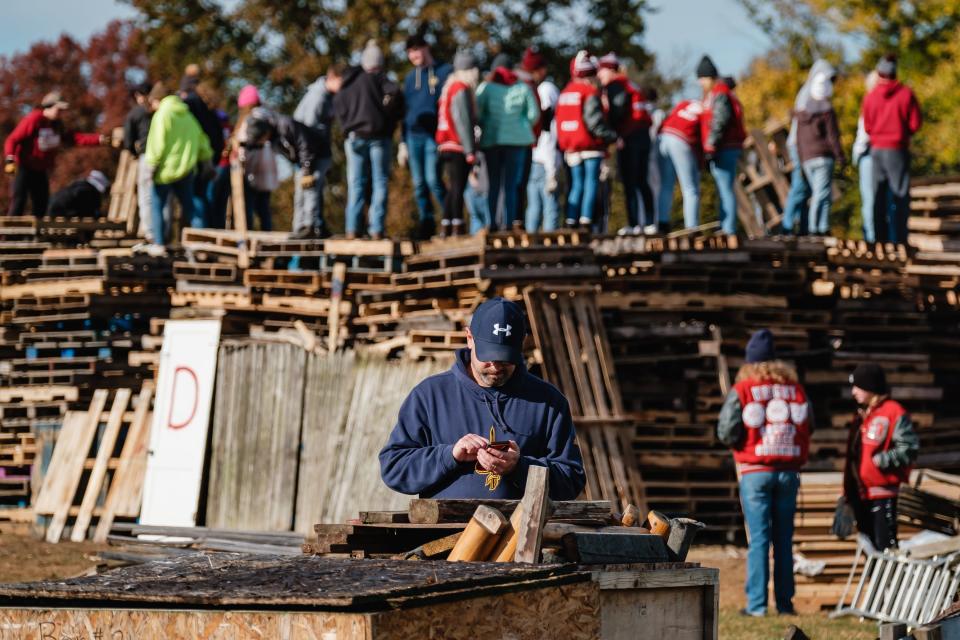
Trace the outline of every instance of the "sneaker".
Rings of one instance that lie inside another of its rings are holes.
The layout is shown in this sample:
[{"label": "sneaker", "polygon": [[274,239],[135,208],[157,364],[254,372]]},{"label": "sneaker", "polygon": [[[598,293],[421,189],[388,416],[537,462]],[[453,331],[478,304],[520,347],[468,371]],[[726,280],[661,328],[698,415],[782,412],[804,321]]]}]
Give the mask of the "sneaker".
[{"label": "sneaker", "polygon": [[163,257],[167,255],[167,251],[165,245],[155,244],[151,244],[146,247],[145,252],[148,255],[152,257]]},{"label": "sneaker", "polygon": [[357,234],[354,232],[347,232],[345,235],[345,239],[348,240],[353,240],[357,239]]},{"label": "sneaker", "polygon": [[565,227],[570,228],[576,228],[577,226],[577,220],[572,218],[567,218],[565,221]]},{"label": "sneaker", "polygon": [[794,616],[798,615],[795,609],[791,608],[790,609],[780,610],[778,610],[778,615],[781,616]]},{"label": "sneaker", "polygon": [[457,236],[461,236],[465,234],[465,225],[463,219],[453,219],[451,226],[451,235],[456,237]]},{"label": "sneaker", "polygon": [[451,234],[451,224],[450,220],[445,219],[441,221],[441,230],[439,234],[441,238],[448,238]]},{"label": "sneaker", "polygon": [[149,243],[145,242],[139,242],[141,243],[134,244],[131,248],[131,252],[135,254],[146,253]]},{"label": "sneaker", "polygon": [[620,236],[630,235],[635,234],[634,227],[626,226],[621,228],[617,231],[617,235]]},{"label": "sneaker", "polygon": [[652,224],[646,226],[642,228],[643,235],[653,236],[658,234],[658,228],[656,224]]},{"label": "sneaker", "polygon": [[333,235],[331,231],[324,225],[314,230],[314,237],[318,239],[325,239],[329,238]]},{"label": "sneaker", "polygon": [[379,240],[383,239],[383,234],[380,232],[372,232],[370,235],[370,239],[373,240]]},{"label": "sneaker", "polygon": [[744,608],[739,611],[739,615],[747,617],[766,617],[766,612],[762,611],[752,612],[745,608]]},{"label": "sneaker", "polygon": [[311,239],[316,237],[314,229],[311,227],[304,227],[294,232],[291,233],[289,237],[292,240],[298,240]]}]

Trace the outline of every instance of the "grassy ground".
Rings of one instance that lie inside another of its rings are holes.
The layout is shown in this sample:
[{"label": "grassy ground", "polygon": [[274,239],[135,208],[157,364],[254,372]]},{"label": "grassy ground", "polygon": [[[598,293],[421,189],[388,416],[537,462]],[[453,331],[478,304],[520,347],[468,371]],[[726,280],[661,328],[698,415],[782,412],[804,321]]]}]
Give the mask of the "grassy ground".
[{"label": "grassy ground", "polygon": [[699,562],[704,566],[719,568],[721,584],[719,636],[720,640],[781,640],[791,625],[796,625],[812,640],[873,640],[878,637],[876,623],[869,621],[861,622],[856,618],[829,619],[826,613],[807,614],[795,616],[784,616],[772,615],[765,618],[742,617],[738,612],[744,605],[744,590],[745,550],[741,548],[713,546],[692,548],[688,561]]}]

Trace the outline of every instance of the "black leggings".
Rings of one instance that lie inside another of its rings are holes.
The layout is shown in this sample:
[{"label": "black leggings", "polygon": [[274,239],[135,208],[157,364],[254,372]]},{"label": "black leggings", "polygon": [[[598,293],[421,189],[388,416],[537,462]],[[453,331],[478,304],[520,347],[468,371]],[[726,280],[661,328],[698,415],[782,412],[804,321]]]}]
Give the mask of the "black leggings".
[{"label": "black leggings", "polygon": [[46,215],[49,201],[49,181],[47,172],[26,169],[20,165],[17,170],[13,186],[13,195],[8,215],[15,216],[21,215],[25,212],[28,193],[32,204],[32,213],[38,217]]},{"label": "black leggings", "polygon": [[870,539],[876,550],[880,551],[897,546],[897,498],[890,498],[871,500],[863,500],[856,515],[859,530]]},{"label": "black leggings", "polygon": [[446,184],[446,193],[443,205],[443,219],[447,221],[463,221],[464,193],[470,171],[465,155],[461,153],[444,151],[439,154],[440,161]]}]

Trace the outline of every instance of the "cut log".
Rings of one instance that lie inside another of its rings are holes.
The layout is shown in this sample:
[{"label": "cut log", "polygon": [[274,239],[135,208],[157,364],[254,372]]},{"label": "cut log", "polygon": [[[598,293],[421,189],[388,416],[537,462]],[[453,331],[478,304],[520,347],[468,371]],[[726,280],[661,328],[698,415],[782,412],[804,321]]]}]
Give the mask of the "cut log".
[{"label": "cut log", "polygon": [[409,552],[401,556],[404,560],[415,559],[419,559],[424,560],[436,557],[452,550],[461,536],[463,532],[459,532],[424,544]]},{"label": "cut log", "polygon": [[508,522],[501,512],[481,504],[477,509],[475,513],[450,553],[448,561],[475,561],[485,559],[493,549],[501,533],[506,527]]},{"label": "cut log", "polygon": [[522,507],[517,507],[514,510],[509,522],[509,526],[500,539],[490,556],[493,561],[498,562],[513,562],[517,546],[518,536],[518,532],[523,511]]},{"label": "cut log", "polygon": [[628,504],[621,517],[620,521],[623,526],[630,527],[639,525],[640,513],[636,506],[632,504]]},{"label": "cut log", "polygon": [[656,511],[651,510],[648,514],[647,518],[650,528],[651,533],[662,536],[665,540],[668,538],[670,531],[670,522],[663,514]]},{"label": "cut log", "polygon": [[[455,499],[440,500],[436,499],[411,499],[408,510],[409,522],[416,524],[461,523],[468,522],[479,505],[485,505],[496,509],[505,515],[511,515],[520,501],[513,500]],[[612,524],[612,503],[608,501],[558,501],[554,503],[550,520],[600,526]]]},{"label": "cut log", "polygon": [[539,466],[530,466],[528,472],[524,496],[520,507],[523,511],[520,520],[517,547],[514,558],[514,562],[533,563],[539,563],[544,525],[550,511],[548,468]]},{"label": "cut log", "polygon": [[617,564],[651,562],[666,562],[670,560],[670,555],[664,538],[655,534],[629,533],[613,533],[605,532],[573,532],[564,536],[562,542],[568,558],[583,564]]}]

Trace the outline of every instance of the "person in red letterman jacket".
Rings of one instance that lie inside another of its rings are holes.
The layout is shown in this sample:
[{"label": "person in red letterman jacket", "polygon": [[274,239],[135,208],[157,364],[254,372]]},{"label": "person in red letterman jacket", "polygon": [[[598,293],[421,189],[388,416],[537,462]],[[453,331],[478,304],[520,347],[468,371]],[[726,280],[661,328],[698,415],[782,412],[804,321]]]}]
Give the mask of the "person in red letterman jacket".
[{"label": "person in red letterman jacket", "polygon": [[859,407],[848,438],[847,458],[844,473],[844,497],[853,510],[859,531],[869,538],[875,549],[880,551],[897,546],[897,499],[900,483],[908,482],[911,469],[919,451],[919,440],[910,417],[903,406],[889,397],[890,392],[883,369],[875,363],[861,363],[850,377],[853,397]]},{"label": "person in red letterman jacket", "polygon": [[738,372],[735,384],[727,396],[719,416],[717,435],[721,442],[732,449],[738,472],[740,497],[749,539],[745,587],[747,603],[741,614],[758,617],[766,616],[769,578],[769,550],[772,542],[774,562],[773,578],[776,606],[779,614],[792,614],[794,589],[792,542],[800,470],[807,460],[810,438],[813,428],[813,414],[805,391],[793,366],[776,359],[772,333],[767,328],[756,332],[747,343],[745,363]]}]

